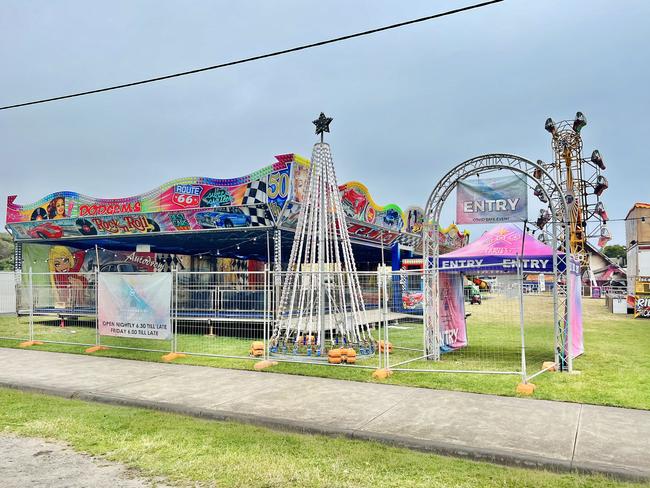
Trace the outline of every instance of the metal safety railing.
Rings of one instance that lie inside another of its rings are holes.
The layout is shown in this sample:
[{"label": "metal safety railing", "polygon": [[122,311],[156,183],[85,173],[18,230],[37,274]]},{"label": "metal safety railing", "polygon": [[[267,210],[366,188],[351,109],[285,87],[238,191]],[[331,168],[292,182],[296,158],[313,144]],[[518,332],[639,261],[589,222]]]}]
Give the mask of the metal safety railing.
[{"label": "metal safety railing", "polygon": [[[273,338],[277,337],[278,307],[285,272],[272,272],[268,270],[253,272],[203,272],[173,271],[169,273],[75,273],[65,277],[50,273],[0,273],[0,338],[40,342],[241,359],[269,359],[330,366],[327,355],[318,357],[310,341],[319,342],[317,330],[304,324],[300,334],[291,335],[293,343],[283,351],[273,348]],[[383,267],[376,271],[357,273],[365,314],[367,339],[358,343],[356,360],[335,364],[335,366],[380,369],[416,373],[477,373],[510,374],[529,379],[540,373],[542,362],[554,360],[558,324],[554,323],[553,289],[564,285],[543,277],[535,281],[521,274],[493,275],[488,267],[471,280],[461,276],[453,281],[441,281],[438,331],[426,331],[423,319],[423,274],[422,270],[394,271]],[[109,329],[99,323],[104,311],[116,308],[115,297],[101,294],[99,284],[104,275],[123,276],[125,280],[134,275],[170,275],[170,294],[166,307],[168,332],[151,335],[120,335],[118,326]],[[336,289],[339,283],[345,288],[345,281],[328,270],[328,279],[318,280],[317,271],[309,271],[312,283],[327,283],[329,293],[338,293],[346,300],[345,290]],[[436,334],[441,353],[435,361],[425,347],[427,334]],[[343,311],[323,309],[328,318]],[[323,338],[334,337],[331,331],[324,331]]]}]

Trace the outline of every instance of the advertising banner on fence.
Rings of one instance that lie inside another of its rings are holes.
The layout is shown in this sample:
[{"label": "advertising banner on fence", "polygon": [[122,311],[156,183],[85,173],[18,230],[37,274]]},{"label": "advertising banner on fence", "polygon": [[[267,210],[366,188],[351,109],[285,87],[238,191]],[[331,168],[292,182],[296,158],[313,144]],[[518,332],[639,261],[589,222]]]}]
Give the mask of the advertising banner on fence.
[{"label": "advertising banner on fence", "polygon": [[634,308],[634,318],[650,318],[650,295],[638,295],[635,297]]},{"label": "advertising banner on fence", "polygon": [[467,346],[468,343],[467,338],[463,282],[465,278],[460,274],[440,274],[440,285],[442,292],[442,297],[439,303],[440,330],[441,338],[441,352],[449,352]]},{"label": "advertising banner on fence", "polygon": [[140,273],[126,274],[105,272],[99,273],[98,286],[98,302],[97,306],[99,331],[101,335],[147,339],[169,339],[171,335],[171,309],[172,277],[171,273]]},{"label": "advertising banner on fence", "polygon": [[524,221],[527,217],[527,186],[525,178],[514,175],[510,177],[490,178],[482,178],[471,181],[466,180],[458,183],[457,192],[457,201],[456,224],[473,224],[496,223]]},{"label": "advertising banner on fence", "polygon": [[571,329],[571,344],[570,350],[572,357],[577,357],[584,353],[583,332],[583,317],[581,288],[582,284],[579,273],[570,272],[569,277],[569,284],[572,289],[571,306],[569,320],[569,326]]}]

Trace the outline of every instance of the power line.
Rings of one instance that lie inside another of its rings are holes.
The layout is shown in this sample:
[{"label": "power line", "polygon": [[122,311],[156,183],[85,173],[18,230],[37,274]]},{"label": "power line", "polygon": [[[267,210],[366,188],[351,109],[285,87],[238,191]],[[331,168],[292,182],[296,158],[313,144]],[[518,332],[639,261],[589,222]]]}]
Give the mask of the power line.
[{"label": "power line", "polygon": [[228,62],[196,69],[123,84],[60,96],[15,104],[0,107],[0,110],[5,110],[55,101],[99,93],[136,86],[199,73],[246,63],[322,46],[355,38],[369,35],[414,24],[444,17],[484,7],[505,1],[503,0],[492,0],[424,17],[352,34],[291,48]]}]

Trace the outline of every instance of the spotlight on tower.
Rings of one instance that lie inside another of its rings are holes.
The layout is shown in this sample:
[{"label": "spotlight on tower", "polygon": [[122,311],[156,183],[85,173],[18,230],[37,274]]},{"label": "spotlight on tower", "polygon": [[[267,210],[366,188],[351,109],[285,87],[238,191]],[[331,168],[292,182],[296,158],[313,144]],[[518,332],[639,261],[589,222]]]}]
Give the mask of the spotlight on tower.
[{"label": "spotlight on tower", "polygon": [[554,121],[550,117],[546,119],[545,126],[545,130],[546,130],[553,135],[554,135],[556,131],[556,127]]},{"label": "spotlight on tower", "polygon": [[601,170],[605,170],[606,168],[601,155],[599,151],[595,149],[592,153],[591,158],[590,158],[592,162],[598,166]]},{"label": "spotlight on tower", "polygon": [[573,130],[578,133],[580,133],[581,129],[588,124],[585,115],[581,112],[577,112],[573,124]]},{"label": "spotlight on tower", "polygon": [[598,196],[600,196],[608,187],[608,182],[606,178],[604,176],[600,175],[596,180],[596,184],[594,188],[594,194]]},{"label": "spotlight on tower", "polygon": [[604,224],[601,228],[600,234],[598,242],[598,246],[602,248],[603,247],[612,239],[611,234],[608,229]]},{"label": "spotlight on tower", "polygon": [[534,194],[538,199],[544,203],[547,203],[548,201],[547,197],[545,195],[541,186],[539,185],[538,184],[534,190]]},{"label": "spotlight on tower", "polygon": [[537,219],[536,224],[539,229],[543,229],[546,224],[551,220],[551,215],[549,211],[545,209],[540,209],[540,213]]}]

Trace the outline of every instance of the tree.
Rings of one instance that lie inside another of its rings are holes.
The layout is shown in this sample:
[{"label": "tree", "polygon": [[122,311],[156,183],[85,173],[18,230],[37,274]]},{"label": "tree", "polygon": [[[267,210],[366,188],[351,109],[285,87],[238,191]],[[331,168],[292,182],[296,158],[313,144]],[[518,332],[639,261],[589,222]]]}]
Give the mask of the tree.
[{"label": "tree", "polygon": [[607,256],[611,258],[621,258],[625,259],[627,256],[627,251],[625,246],[621,245],[612,245],[608,246],[604,246],[603,253]]},{"label": "tree", "polygon": [[4,233],[0,233],[0,271],[13,271],[14,267],[14,261],[13,257],[14,251],[14,245],[12,237],[8,234]]}]

